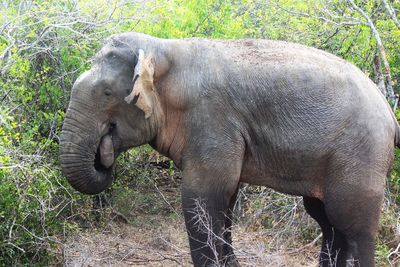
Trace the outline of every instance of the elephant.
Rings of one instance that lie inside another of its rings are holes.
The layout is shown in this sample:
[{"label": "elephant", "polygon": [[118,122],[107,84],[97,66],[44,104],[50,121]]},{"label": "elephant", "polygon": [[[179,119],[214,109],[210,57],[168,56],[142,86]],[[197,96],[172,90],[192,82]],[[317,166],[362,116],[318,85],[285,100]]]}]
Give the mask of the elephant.
[{"label": "elephant", "polygon": [[[268,187],[280,192],[303,197],[305,209],[320,225],[323,235],[320,266],[330,266],[333,256],[337,266],[346,266],[351,261],[354,266],[374,266],[375,241],[386,180],[394,159],[394,148],[400,144],[399,125],[385,98],[374,83],[359,69],[350,63],[327,52],[290,42],[252,39],[235,40],[183,39],[163,39],[140,33],[125,32],[110,36],[94,58],[91,68],[79,76],[73,85],[60,139],[60,159],[62,172],[74,189],[87,194],[97,194],[112,184],[115,161],[119,154],[133,147],[148,144],[160,153],[170,158],[182,172],[182,207],[194,266],[240,266],[231,246],[232,208],[241,182]],[[205,216],[209,221],[209,232],[199,229],[199,216]]]}]

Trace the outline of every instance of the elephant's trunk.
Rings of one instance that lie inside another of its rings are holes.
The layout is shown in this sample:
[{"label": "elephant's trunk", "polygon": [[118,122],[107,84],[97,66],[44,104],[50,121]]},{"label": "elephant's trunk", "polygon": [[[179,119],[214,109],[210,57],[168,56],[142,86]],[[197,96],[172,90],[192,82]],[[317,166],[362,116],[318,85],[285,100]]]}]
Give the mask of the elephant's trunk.
[{"label": "elephant's trunk", "polygon": [[89,112],[82,112],[82,108],[78,108],[71,104],[68,110],[65,118],[61,136],[60,147],[60,156],[62,171],[67,178],[70,184],[77,190],[83,193],[90,194],[96,194],[101,192],[107,188],[112,182],[112,172],[114,160],[114,155],[111,137],[107,133],[107,127],[100,127],[96,121],[88,117]]}]

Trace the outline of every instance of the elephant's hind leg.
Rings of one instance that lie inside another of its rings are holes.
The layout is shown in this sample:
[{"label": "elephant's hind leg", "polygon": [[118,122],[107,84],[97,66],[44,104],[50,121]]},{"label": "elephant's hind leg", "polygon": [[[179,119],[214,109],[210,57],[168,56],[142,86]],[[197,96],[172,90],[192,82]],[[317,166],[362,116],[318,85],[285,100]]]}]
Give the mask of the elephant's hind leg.
[{"label": "elephant's hind leg", "polygon": [[320,260],[320,266],[326,267],[335,266],[344,266],[346,259],[346,253],[347,247],[346,241],[343,235],[339,230],[334,228],[329,221],[327,216],[325,212],[325,208],[323,203],[319,199],[310,197],[303,197],[303,202],[306,210],[309,215],[318,222],[322,230],[323,235],[323,239],[321,247]]},{"label": "elephant's hind leg", "polygon": [[[384,177],[375,177],[372,181],[372,176],[366,176],[364,180],[361,180],[357,183],[347,183],[337,184],[331,187],[325,196],[324,201],[326,214],[331,224],[343,234],[347,242],[347,265],[352,266],[371,267],[375,266],[374,257],[374,244],[378,229],[380,210],[384,192],[383,185]],[[355,181],[351,177],[348,181]],[[337,265],[340,266],[347,266],[345,265]]]}]

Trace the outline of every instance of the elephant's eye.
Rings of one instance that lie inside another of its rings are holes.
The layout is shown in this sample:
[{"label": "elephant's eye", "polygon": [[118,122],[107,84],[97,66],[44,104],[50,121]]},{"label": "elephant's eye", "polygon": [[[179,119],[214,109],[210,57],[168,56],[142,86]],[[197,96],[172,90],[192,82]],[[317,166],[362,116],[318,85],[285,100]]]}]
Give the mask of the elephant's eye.
[{"label": "elephant's eye", "polygon": [[107,88],[107,89],[104,90],[104,94],[107,96],[111,96],[112,95],[112,91],[111,90]]}]

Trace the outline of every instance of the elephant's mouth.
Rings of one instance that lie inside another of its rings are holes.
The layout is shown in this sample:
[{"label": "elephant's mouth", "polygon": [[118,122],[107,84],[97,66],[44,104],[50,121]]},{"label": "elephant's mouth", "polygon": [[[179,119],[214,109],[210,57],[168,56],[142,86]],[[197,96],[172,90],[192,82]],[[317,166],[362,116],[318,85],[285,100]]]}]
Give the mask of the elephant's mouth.
[{"label": "elephant's mouth", "polygon": [[111,126],[108,133],[101,137],[95,156],[94,164],[94,168],[98,171],[102,172],[106,171],[111,168],[114,164],[117,155],[115,147],[116,139],[114,134],[113,134],[115,127],[116,126]]},{"label": "elephant's mouth", "polygon": [[68,110],[63,127],[60,144],[60,156],[62,171],[72,186],[77,190],[83,193],[90,194],[96,194],[101,192],[107,188],[113,182],[113,173],[116,159],[120,152],[120,148],[122,143],[119,134],[118,128],[116,124],[102,125],[93,121],[88,119],[86,122],[88,129],[99,129],[99,131],[94,133],[89,131],[83,131],[83,126],[76,126],[81,124],[76,117],[84,115],[76,115],[74,108]]}]

